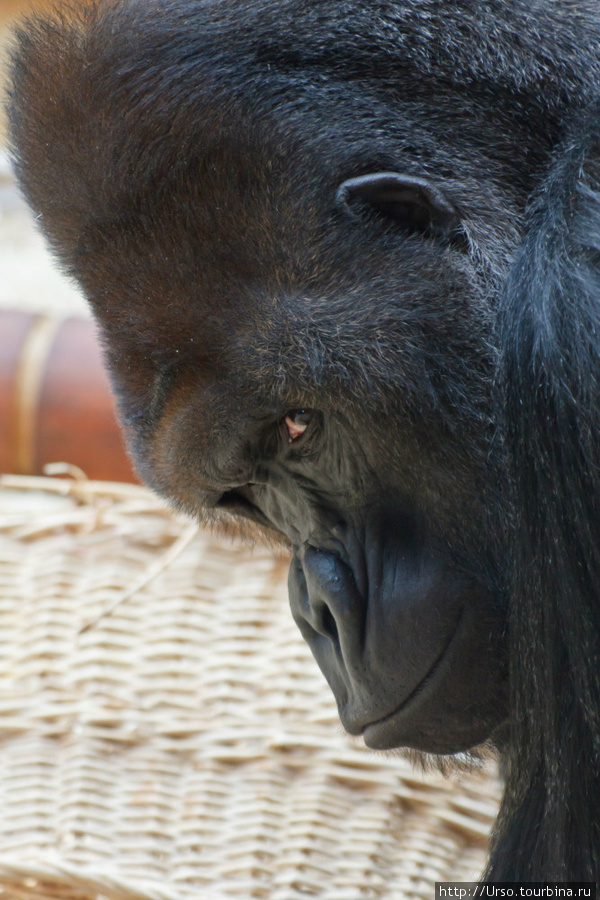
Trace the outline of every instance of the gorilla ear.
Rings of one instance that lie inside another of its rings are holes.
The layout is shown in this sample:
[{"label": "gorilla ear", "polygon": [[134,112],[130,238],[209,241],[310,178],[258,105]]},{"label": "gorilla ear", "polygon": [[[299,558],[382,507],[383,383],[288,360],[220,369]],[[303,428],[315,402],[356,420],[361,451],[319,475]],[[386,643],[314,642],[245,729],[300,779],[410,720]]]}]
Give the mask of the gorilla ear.
[{"label": "gorilla ear", "polygon": [[338,202],[354,215],[362,215],[366,212],[373,212],[398,226],[407,233],[440,236],[450,236],[459,222],[459,216],[454,206],[444,195],[437,186],[423,178],[391,172],[377,172],[349,179],[343,182],[338,189],[336,198]]}]

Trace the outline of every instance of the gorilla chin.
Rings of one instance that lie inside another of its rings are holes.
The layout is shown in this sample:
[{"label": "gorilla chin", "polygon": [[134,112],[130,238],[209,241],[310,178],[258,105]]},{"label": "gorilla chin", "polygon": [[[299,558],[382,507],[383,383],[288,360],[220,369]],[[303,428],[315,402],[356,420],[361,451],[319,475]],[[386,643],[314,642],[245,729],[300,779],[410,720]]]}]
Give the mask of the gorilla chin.
[{"label": "gorilla chin", "polygon": [[[366,595],[361,593],[352,570],[337,551],[307,545],[295,550],[288,579],[292,614],[335,695],[342,724],[351,735],[362,735],[366,744],[374,749],[410,748],[432,754],[450,754],[466,751],[488,741],[507,716],[506,677],[505,645],[493,639],[501,630],[501,615],[491,615],[492,605],[479,586],[469,582],[467,578],[430,560],[415,562],[397,548],[401,556],[400,565],[387,564],[393,569],[394,595],[388,587],[390,576],[384,571],[379,579],[360,579],[366,586]],[[377,562],[369,558],[370,571],[377,569]]]},{"label": "gorilla chin", "polygon": [[[485,744],[488,748],[502,749],[508,712],[506,691],[498,687],[498,682],[487,677],[473,690],[472,681],[465,680],[466,668],[465,661],[481,655],[488,667],[497,655],[479,640],[479,622],[472,623],[472,630],[461,620],[443,652],[434,662],[430,670],[421,683],[389,714],[365,727],[362,733],[365,744],[372,749],[385,750],[396,748],[409,748],[429,754],[446,755],[471,751],[472,755]],[[499,673],[505,661],[501,659],[495,672]],[[481,666],[478,671],[484,674],[490,671]],[[459,692],[454,689],[460,683],[464,689]],[[445,769],[445,762],[439,764]]]}]

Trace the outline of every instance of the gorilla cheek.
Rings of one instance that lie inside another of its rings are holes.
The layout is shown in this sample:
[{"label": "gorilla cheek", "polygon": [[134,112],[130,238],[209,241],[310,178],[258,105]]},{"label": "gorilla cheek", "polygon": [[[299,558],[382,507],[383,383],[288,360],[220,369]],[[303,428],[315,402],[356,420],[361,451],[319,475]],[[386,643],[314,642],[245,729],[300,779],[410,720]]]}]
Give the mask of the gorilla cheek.
[{"label": "gorilla cheek", "polygon": [[495,613],[488,594],[461,575],[438,564],[406,567],[404,586],[400,585],[403,573],[396,568],[388,581],[366,597],[362,595],[350,566],[335,553],[305,544],[296,550],[290,569],[289,590],[292,614],[334,694],[343,725],[350,734],[363,734],[366,743],[377,750],[403,746],[434,753],[456,753],[485,741],[506,715],[501,616]]}]

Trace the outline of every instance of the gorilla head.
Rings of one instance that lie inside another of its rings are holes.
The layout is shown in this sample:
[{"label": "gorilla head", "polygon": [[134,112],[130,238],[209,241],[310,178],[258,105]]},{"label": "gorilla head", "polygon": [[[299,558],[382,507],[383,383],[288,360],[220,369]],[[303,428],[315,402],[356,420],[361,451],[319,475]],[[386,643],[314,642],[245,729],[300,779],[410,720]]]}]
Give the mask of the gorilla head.
[{"label": "gorilla head", "polygon": [[[509,749],[511,775],[504,833],[497,843],[495,878],[597,875],[597,821],[578,824],[584,850],[568,850],[569,816],[557,826],[556,760],[560,754],[560,702],[575,704],[571,728],[598,750],[590,717],[599,687],[588,662],[580,671],[552,598],[568,580],[566,564],[542,585],[546,532],[551,553],[576,530],[599,491],[568,482],[576,468],[567,437],[556,470],[567,474],[560,485],[537,460],[559,433],[548,357],[539,376],[535,356],[549,345],[560,362],[557,380],[573,398],[574,357],[557,344],[561,321],[531,302],[533,269],[544,298],[562,281],[574,223],[592,215],[573,200],[582,177],[592,200],[593,117],[582,119],[600,84],[600,17],[592,1],[562,7],[549,0],[496,1],[400,0],[378,3],[233,0],[114,0],[76,20],[37,20],[21,32],[15,60],[11,117],[17,166],[25,192],[62,264],[81,284],[101,325],[123,422],[141,475],[175,504],[204,518],[243,517],[291,547],[290,596],[293,615],[335,694],[344,727],[374,748],[408,747],[448,755],[488,741]],[[571,437],[586,464],[597,453],[588,424],[586,452],[578,415]],[[590,619],[586,596],[575,601],[576,618]],[[526,840],[532,835],[521,863],[508,850]],[[579,258],[579,282],[589,278],[589,256]],[[540,742],[554,728],[551,759]],[[590,383],[586,360],[574,381]],[[586,791],[599,773],[590,763]],[[547,619],[533,614],[547,600]]]}]

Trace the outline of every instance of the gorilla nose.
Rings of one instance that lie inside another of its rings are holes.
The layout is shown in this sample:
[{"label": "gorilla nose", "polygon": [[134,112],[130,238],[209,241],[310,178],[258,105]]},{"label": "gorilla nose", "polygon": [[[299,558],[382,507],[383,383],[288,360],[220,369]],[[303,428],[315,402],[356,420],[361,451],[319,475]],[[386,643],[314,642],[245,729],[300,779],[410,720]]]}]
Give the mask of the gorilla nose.
[{"label": "gorilla nose", "polygon": [[295,555],[290,571],[289,595],[293,616],[316,656],[314,645],[315,635],[323,636],[342,650],[343,656],[357,652],[362,630],[365,603],[358,590],[352,570],[336,553],[305,544]]}]

